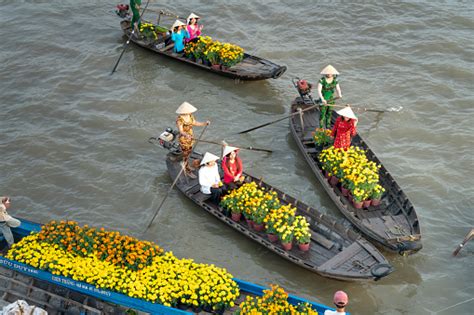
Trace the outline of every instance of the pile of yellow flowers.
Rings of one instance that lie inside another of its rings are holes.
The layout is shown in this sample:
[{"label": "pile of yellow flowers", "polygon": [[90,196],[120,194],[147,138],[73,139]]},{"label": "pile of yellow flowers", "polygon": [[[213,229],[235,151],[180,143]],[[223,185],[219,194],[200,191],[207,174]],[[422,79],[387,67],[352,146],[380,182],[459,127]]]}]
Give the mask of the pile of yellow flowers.
[{"label": "pile of yellow flowers", "polygon": [[322,165],[322,169],[335,176],[341,181],[344,186],[350,190],[355,201],[361,201],[376,197],[380,197],[385,190],[379,183],[379,176],[378,172],[380,167],[377,163],[368,160],[365,151],[356,146],[349,147],[347,151],[343,149],[331,147],[323,150],[319,156],[319,160]]},{"label": "pile of yellow flowers", "polygon": [[140,31],[141,35],[150,40],[157,40],[158,38],[158,31],[152,23],[143,22],[145,23],[141,23],[139,31]]},{"label": "pile of yellow flowers", "polygon": [[237,64],[243,60],[244,54],[244,50],[239,46],[228,43],[222,43],[216,40],[212,40],[212,38],[208,36],[201,36],[197,41],[188,43],[185,48],[185,52],[188,57],[193,56],[197,59],[203,57],[211,63],[214,64],[220,64],[229,67],[233,66]]},{"label": "pile of yellow flowers", "polygon": [[253,221],[258,224],[265,223],[266,233],[277,234],[283,242],[290,243],[296,235],[297,241],[307,243],[311,235],[309,225],[303,216],[296,216],[296,208],[289,205],[281,205],[279,200],[275,191],[267,191],[259,186],[254,182],[244,184],[237,189],[233,190],[222,198],[219,205],[235,213],[243,213],[246,218]]},{"label": "pile of yellow flowers", "polygon": [[[209,310],[218,311],[233,307],[235,301],[239,295],[238,285],[232,280],[232,276],[225,269],[210,265],[196,263],[191,259],[178,259],[170,252],[163,253],[162,248],[150,258],[150,262],[136,270],[109,259],[102,259],[103,255],[98,253],[96,248],[86,252],[68,249],[64,243],[55,241],[61,232],[49,229],[52,233],[45,235],[43,230],[38,233],[33,233],[14,244],[8,253],[7,258],[59,275],[69,277],[77,281],[83,281],[101,288],[118,292],[132,297],[173,307],[180,305],[202,307]],[[135,240],[134,250],[137,256],[141,255],[144,249],[138,245],[140,241]],[[70,237],[75,240],[79,239],[75,234],[77,230],[63,231],[72,234]],[[102,231],[102,233],[112,233],[110,241],[115,242],[115,232],[108,232]],[[65,226],[75,225],[70,222],[61,224]],[[160,248],[150,243],[155,249]]]},{"label": "pile of yellow flowers", "polygon": [[332,142],[331,134],[333,132],[329,129],[321,128],[316,128],[314,132],[312,132],[313,139],[316,144],[322,146],[324,146]]},{"label": "pile of yellow flowers", "polygon": [[318,315],[317,311],[313,309],[309,303],[300,303],[296,306],[292,305],[288,302],[288,294],[282,288],[277,285],[271,285],[271,290],[264,290],[264,295],[261,297],[255,297],[247,296],[245,301],[239,305],[240,307],[236,314],[241,315]]}]

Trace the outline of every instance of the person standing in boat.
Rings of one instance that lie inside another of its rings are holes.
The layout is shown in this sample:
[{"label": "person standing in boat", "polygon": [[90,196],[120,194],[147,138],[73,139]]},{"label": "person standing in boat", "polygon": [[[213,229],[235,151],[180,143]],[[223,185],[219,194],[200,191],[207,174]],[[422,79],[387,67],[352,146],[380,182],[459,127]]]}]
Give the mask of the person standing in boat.
[{"label": "person standing in boat", "polygon": [[189,34],[187,30],[185,29],[186,25],[182,22],[178,20],[176,20],[172,26],[171,40],[174,42],[173,52],[177,53],[181,53],[184,49],[184,40],[188,38],[189,38]]},{"label": "person standing in boat", "polygon": [[337,111],[340,116],[336,120],[331,133],[331,136],[334,137],[334,148],[341,148],[346,150],[350,147],[351,143],[351,139],[357,132],[356,128],[358,120],[351,108],[348,106],[344,108]]},{"label": "person standing in boat", "polygon": [[141,0],[130,0],[130,7],[133,14],[132,21],[131,19],[131,24],[132,30],[134,30],[136,35],[137,33],[138,35],[141,24],[140,12]]},{"label": "person standing in boat", "polygon": [[187,43],[191,41],[197,40],[198,38],[201,34],[203,27],[202,25],[198,25],[198,20],[201,18],[192,12],[188,17],[187,20],[187,26],[186,28],[188,32],[189,36],[189,38],[185,39],[185,43]]},{"label": "person standing in boat", "polygon": [[319,97],[323,105],[322,104],[320,115],[320,127],[322,128],[329,129],[331,125],[332,109],[331,105],[335,104],[335,99],[334,95],[336,91],[337,98],[342,98],[342,95],[337,76],[339,73],[332,65],[328,65],[320,72],[324,76],[319,80],[317,88]]},{"label": "person standing in boat", "polygon": [[187,102],[183,102],[176,111],[179,116],[177,117],[176,124],[179,131],[179,143],[182,151],[185,175],[191,178],[196,178],[196,175],[193,174],[188,162],[189,157],[192,152],[194,141],[193,134],[193,126],[205,126],[210,124],[210,121],[202,122],[197,122],[192,114],[198,110],[194,106]]},{"label": "person standing in boat", "polygon": [[242,175],[243,171],[242,161],[238,155],[239,148],[226,145],[223,151],[222,168],[224,173],[224,177],[223,181],[226,186],[226,189],[232,190],[238,187],[242,184],[244,179]]},{"label": "person standing in boat", "polygon": [[21,222],[18,220],[10,216],[7,212],[7,209],[11,206],[11,201],[10,197],[1,197],[0,210],[0,231],[3,235],[7,243],[6,251],[13,245],[14,241],[13,235],[10,228],[14,228],[20,226]]},{"label": "person standing in boat", "polygon": [[345,307],[347,306],[348,302],[348,295],[343,291],[337,291],[334,295],[333,299],[333,303],[334,303],[336,307],[336,311],[328,310],[324,311],[324,315],[344,315],[346,314]]},{"label": "person standing in boat", "polygon": [[218,203],[223,192],[222,184],[219,173],[216,161],[220,158],[212,153],[206,152],[200,164],[201,166],[199,170],[199,183],[201,187],[200,189],[203,194],[211,195],[211,200]]}]

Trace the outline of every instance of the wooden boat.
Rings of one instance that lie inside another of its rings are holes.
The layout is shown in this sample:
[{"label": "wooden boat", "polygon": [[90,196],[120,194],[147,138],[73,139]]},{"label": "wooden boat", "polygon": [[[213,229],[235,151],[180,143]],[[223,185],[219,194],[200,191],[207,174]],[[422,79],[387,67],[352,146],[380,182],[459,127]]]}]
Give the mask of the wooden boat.
[{"label": "wooden boat", "polygon": [[[256,231],[248,226],[243,220],[236,222],[226,215],[224,209],[209,200],[209,196],[200,192],[200,186],[197,179],[192,179],[181,175],[176,184],[179,190],[203,209],[221,221],[272,251],[293,263],[305,268],[322,276],[348,281],[361,280],[377,280],[391,273],[393,268],[379,251],[357,233],[338,222],[333,218],[316,210],[262,181],[248,174],[244,174],[247,182],[254,181],[261,187],[269,191],[275,191],[282,204],[291,204],[297,208],[297,215],[305,216],[310,225],[312,235],[309,252],[303,252],[296,248],[286,252],[280,244],[275,244],[268,239],[265,233]],[[166,161],[168,170],[171,178],[175,180],[180,170],[180,159],[169,152]],[[201,159],[202,155],[193,152],[191,159]]]},{"label": "wooden boat", "polygon": [[129,37],[131,41],[140,46],[159,54],[185,63],[217,74],[235,79],[244,80],[262,80],[271,78],[276,79],[280,77],[286,70],[286,66],[281,66],[267,60],[251,55],[245,53],[242,61],[236,65],[229,68],[215,67],[192,60],[185,57],[181,54],[176,54],[171,51],[173,50],[164,48],[165,40],[162,36],[155,42],[151,43],[143,39],[138,39],[135,35],[131,36],[130,20],[121,20],[121,27],[125,35]]},{"label": "wooden boat", "polygon": [[[0,256],[0,266],[33,278],[41,280],[95,298],[115,304],[128,307],[137,310],[153,314],[164,315],[195,314],[195,312],[168,307],[160,304],[148,302],[142,299],[134,298],[118,293],[101,288],[97,288],[93,285],[87,283],[74,280],[71,278],[58,275],[54,275],[49,272],[41,270],[25,264]],[[241,294],[234,308],[223,313],[232,315],[240,303],[245,300],[246,296],[263,296],[263,291],[268,288],[249,282],[234,278],[233,280],[237,283]],[[41,231],[41,225],[27,220],[22,220],[20,227],[12,229],[16,241],[17,241],[33,232]],[[333,310],[333,309],[320,303],[312,302],[302,298],[293,295],[289,295],[288,302],[294,305],[305,302],[310,303],[321,315],[326,310]],[[7,244],[0,235],[0,249],[3,249]],[[201,311],[200,314],[207,314],[207,312]]]},{"label": "wooden boat", "polygon": [[[297,144],[316,177],[339,209],[364,235],[391,251],[399,252],[401,254],[413,254],[422,248],[420,227],[418,218],[414,207],[408,198],[373,152],[358,134],[352,138],[352,144],[365,150],[368,159],[382,165],[379,172],[380,183],[386,190],[379,206],[372,206],[367,209],[356,209],[348,199],[342,195],[339,185],[335,187],[330,185],[324,175],[317,157],[322,149],[315,146],[311,133],[319,126],[319,106],[314,106],[313,100],[307,96],[296,98],[291,107],[291,113],[297,113],[299,108],[304,109],[313,105],[314,109],[303,111],[302,119],[298,113],[290,118],[290,126],[291,132]],[[337,113],[332,118],[334,123]]]}]

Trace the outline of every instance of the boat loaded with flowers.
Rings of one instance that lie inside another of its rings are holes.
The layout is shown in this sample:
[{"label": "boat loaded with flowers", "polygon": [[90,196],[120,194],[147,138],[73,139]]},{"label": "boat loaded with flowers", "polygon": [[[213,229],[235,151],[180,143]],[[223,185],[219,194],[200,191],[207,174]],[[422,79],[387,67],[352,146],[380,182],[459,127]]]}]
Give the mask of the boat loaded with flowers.
[{"label": "boat loaded with flowers", "polygon": [[[110,302],[153,314],[191,314],[196,312],[226,314],[250,314],[252,310],[260,310],[264,308],[293,310],[290,314],[321,314],[330,307],[288,295],[280,286],[272,285],[270,289],[234,278],[225,269],[210,265],[197,263],[190,259],[179,259],[152,242],[144,241],[112,231],[79,225],[73,221],[53,221],[41,226],[23,219],[20,227],[12,229],[16,242],[4,257],[0,257],[0,265],[35,278],[57,284],[69,289]],[[0,247],[6,247],[5,241],[0,241]]]},{"label": "boat loaded with flowers", "polygon": [[131,35],[130,21],[127,19],[121,20],[121,28],[125,35],[129,37],[131,41],[138,45],[161,55],[166,56],[193,66],[235,79],[244,80],[262,80],[271,78],[276,79],[280,77],[286,70],[286,66],[281,66],[265,59],[248,54],[239,46],[214,40],[207,36],[200,37],[198,41],[186,44],[184,54],[177,54],[172,52],[171,45],[169,41],[170,36],[167,33],[167,29],[149,22],[142,23],[141,35],[137,37],[136,35]]},{"label": "boat loaded with flowers", "polygon": [[[210,195],[201,194],[198,180],[183,176],[178,179],[176,185],[179,190],[203,209],[231,227],[286,259],[298,265],[323,276],[344,280],[377,280],[389,274],[393,269],[382,254],[374,247],[357,233],[338,222],[332,217],[324,214],[316,210],[262,181],[244,172],[245,183],[239,188],[225,195],[219,205],[209,199]],[[172,179],[176,179],[180,171],[180,159],[175,157],[173,152],[169,152],[166,160],[168,171]],[[191,156],[191,160],[200,160],[203,156],[194,152]],[[166,144],[162,146],[169,148],[175,146]]]},{"label": "boat loaded with flowers", "polygon": [[[382,245],[386,249],[404,254],[410,254],[422,249],[420,225],[415,209],[411,202],[379,160],[359,135],[352,137],[352,146],[347,150],[335,149],[331,142],[330,131],[319,128],[319,107],[315,106],[311,98],[304,96],[304,98],[299,97],[291,104],[291,113],[295,113],[311,106],[315,108],[302,112],[302,115],[293,115],[290,119],[290,126],[292,134],[312,170],[338,208],[363,234]],[[333,113],[333,123],[337,117],[337,113]]]}]

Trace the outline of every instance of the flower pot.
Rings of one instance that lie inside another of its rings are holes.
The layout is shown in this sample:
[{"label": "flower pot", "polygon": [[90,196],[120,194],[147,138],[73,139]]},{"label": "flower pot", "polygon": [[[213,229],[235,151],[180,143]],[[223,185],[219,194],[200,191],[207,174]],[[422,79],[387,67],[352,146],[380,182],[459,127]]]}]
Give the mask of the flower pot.
[{"label": "flower pot", "polygon": [[253,228],[254,222],[250,219],[246,218],[246,222],[247,222],[249,228]]},{"label": "flower pot", "polygon": [[299,250],[303,251],[304,252],[308,251],[310,246],[310,243],[306,243],[302,244],[298,243],[298,246]]},{"label": "flower pot", "polygon": [[336,186],[339,181],[337,177],[336,176],[332,176],[329,180],[330,185],[334,187],[335,186]]},{"label": "flower pot", "polygon": [[236,222],[239,222],[241,218],[242,214],[243,213],[233,213],[232,211],[231,216],[232,220]]},{"label": "flower pot", "polygon": [[371,204],[371,200],[370,199],[368,200],[364,200],[363,202],[363,206],[364,208],[368,208]]},{"label": "flower pot", "polygon": [[373,206],[379,206],[381,203],[381,199],[379,198],[377,199],[372,199],[371,204]]},{"label": "flower pot", "polygon": [[350,202],[354,201],[353,200],[353,194],[352,196],[351,192],[349,192],[347,197]]},{"label": "flower pot", "polygon": [[219,64],[212,64],[211,67],[213,70],[220,71],[221,69],[221,65]]},{"label": "flower pot", "polygon": [[341,191],[342,195],[347,197],[349,194],[349,189],[347,189],[343,186],[341,186]]},{"label": "flower pot", "polygon": [[289,251],[292,249],[292,242],[287,243],[281,242],[281,244],[284,250]]},{"label": "flower pot", "polygon": [[262,223],[263,224],[258,224],[254,222],[253,225],[254,230],[257,231],[263,231],[265,227],[266,226]]},{"label": "flower pot", "polygon": [[362,201],[358,202],[353,199],[352,201],[353,205],[356,209],[361,209],[363,205],[363,202]]},{"label": "flower pot", "polygon": [[274,243],[277,242],[279,238],[278,239],[278,235],[270,233],[267,233],[267,236],[270,241],[270,242]]}]

